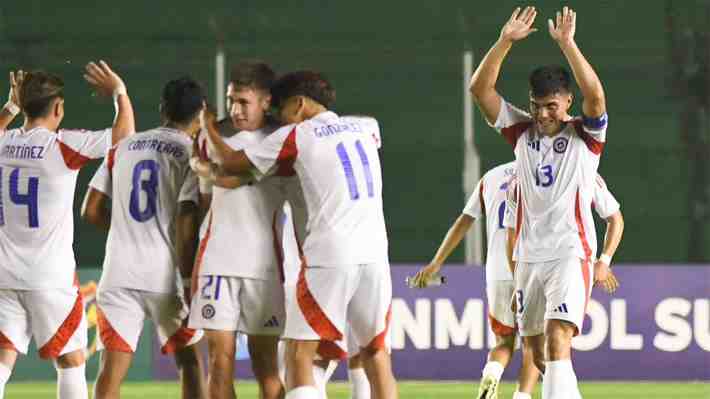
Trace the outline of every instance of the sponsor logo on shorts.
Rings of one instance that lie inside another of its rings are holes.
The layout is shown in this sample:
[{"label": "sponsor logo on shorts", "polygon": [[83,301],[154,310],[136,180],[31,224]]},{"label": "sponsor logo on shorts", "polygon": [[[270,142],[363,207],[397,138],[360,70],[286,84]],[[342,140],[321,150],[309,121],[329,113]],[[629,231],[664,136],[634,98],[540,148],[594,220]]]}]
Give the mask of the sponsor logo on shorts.
[{"label": "sponsor logo on shorts", "polygon": [[554,151],[557,153],[563,153],[566,151],[568,144],[568,139],[565,137],[559,137],[554,140],[553,145]]},{"label": "sponsor logo on shorts", "polygon": [[210,319],[214,317],[216,312],[214,306],[210,304],[207,304],[202,307],[201,313],[204,319]]},{"label": "sponsor logo on shorts", "polygon": [[265,327],[278,327],[279,325],[278,319],[274,316],[273,316],[262,326]]},{"label": "sponsor logo on shorts", "polygon": [[566,303],[563,303],[555,309],[556,312],[563,313],[569,313],[567,307]]}]

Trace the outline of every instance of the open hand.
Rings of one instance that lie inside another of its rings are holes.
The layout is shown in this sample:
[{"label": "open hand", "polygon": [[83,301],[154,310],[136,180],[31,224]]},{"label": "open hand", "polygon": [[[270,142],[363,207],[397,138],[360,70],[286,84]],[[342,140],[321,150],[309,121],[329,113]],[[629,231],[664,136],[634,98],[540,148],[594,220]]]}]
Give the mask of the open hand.
[{"label": "open hand", "polygon": [[569,43],[573,41],[576,28],[576,12],[573,10],[565,6],[561,13],[559,10],[556,14],[556,19],[554,23],[552,19],[548,19],[548,25],[550,36],[559,43]]},{"label": "open hand", "polygon": [[126,87],[122,79],[110,68],[108,64],[103,61],[99,61],[98,63],[90,62],[86,65],[84,77],[96,90],[99,94],[110,97],[114,95],[114,93],[125,93]]},{"label": "open hand", "polygon": [[594,267],[594,285],[601,285],[604,290],[610,294],[614,293],[619,286],[620,285],[618,280],[607,264],[599,260],[597,260]]},{"label": "open hand", "polygon": [[521,13],[521,8],[519,7],[514,10],[510,18],[503,27],[501,31],[500,38],[502,40],[510,42],[514,42],[525,38],[538,29],[532,28],[533,23],[537,14],[535,7],[527,6]]},{"label": "open hand", "polygon": [[20,97],[20,88],[24,79],[25,75],[24,71],[18,70],[17,72],[11,71],[9,75],[10,85],[10,91],[8,97],[8,101],[19,107],[21,106]]}]

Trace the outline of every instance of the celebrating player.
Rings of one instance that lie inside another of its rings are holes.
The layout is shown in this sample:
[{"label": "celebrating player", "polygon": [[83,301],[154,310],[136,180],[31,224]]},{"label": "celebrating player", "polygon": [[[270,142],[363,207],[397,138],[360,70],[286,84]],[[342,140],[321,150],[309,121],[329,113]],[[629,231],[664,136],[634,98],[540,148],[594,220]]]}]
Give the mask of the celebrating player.
[{"label": "celebrating player", "polygon": [[346,323],[351,327],[361,353],[375,398],[397,398],[395,380],[392,374],[389,354],[385,347],[391,303],[391,282],[387,254],[387,240],[381,198],[382,180],[378,153],[379,129],[374,119],[356,122],[345,119],[328,110],[335,98],[335,91],[324,77],[316,72],[302,71],[288,74],[279,79],[272,92],[273,100],[279,109],[282,120],[289,124],[273,133],[259,144],[238,152],[223,143],[214,129],[210,129],[210,137],[222,162],[222,169],[227,173],[243,173],[255,168],[262,174],[268,174],[273,170],[293,168],[301,182],[308,210],[308,233],[304,242],[304,261],[297,287],[297,298],[287,304],[287,322],[284,336],[289,340],[287,352],[287,399],[318,398],[319,393],[313,382],[312,365],[320,340],[334,341],[342,339]]},{"label": "celebrating player", "polygon": [[[277,357],[277,346],[285,324],[284,298],[280,265],[275,252],[275,245],[279,245],[274,234],[274,223],[284,201],[276,181],[269,179],[236,189],[243,182],[221,175],[213,187],[207,230],[201,242],[195,270],[197,284],[190,317],[190,326],[205,329],[209,347],[209,384],[210,398],[234,398],[233,377],[236,332],[248,334],[248,346],[253,370],[259,384],[262,398],[275,399],[283,395],[283,387],[278,376]],[[268,124],[267,115],[271,102],[270,90],[275,78],[274,72],[267,64],[260,62],[243,62],[233,69],[228,91],[231,121],[238,132],[225,140],[230,147],[238,150],[260,142],[274,129]],[[204,119],[211,121],[214,129],[213,115],[209,113]],[[209,181],[201,186],[209,187]]]},{"label": "celebrating player", "polygon": [[517,322],[526,344],[536,347],[544,339],[546,365],[543,384],[543,399],[581,398],[571,360],[571,339],[581,330],[587,301],[591,290],[591,252],[588,232],[594,228],[591,212],[591,202],[598,164],[605,142],[607,119],[604,90],[598,77],[575,43],[576,13],[565,6],[556,16],[556,21],[548,20],[549,32],[566,57],[582,94],[582,118],[573,118],[568,113],[573,102],[570,73],[561,66],[538,67],[530,75],[530,91],[529,114],[509,104],[498,93],[495,87],[502,63],[513,44],[534,32],[533,24],[537,13],[534,7],[527,7],[523,10],[516,9],[503,27],[499,38],[486,55],[472,77],[470,90],[487,121],[497,129],[514,149],[520,196],[516,234],[514,279],[518,305]]},{"label": "celebrating player", "polygon": [[25,73],[20,86],[13,82],[11,97],[18,101],[25,118],[23,127],[4,132],[0,137],[0,199],[4,199],[0,208],[0,397],[4,396],[4,387],[9,378],[19,352],[26,353],[30,339],[34,337],[41,358],[54,360],[58,378],[58,399],[88,398],[84,351],[87,343],[87,334],[81,296],[78,291],[72,242],[73,236],[73,218],[72,211],[75,187],[79,169],[92,159],[102,158],[111,146],[134,132],[133,110],[123,81],[102,61],[87,64],[85,78],[100,94],[113,96],[117,111],[112,128],[96,132],[58,129],[64,117],[64,83],[58,76],[40,71]]},{"label": "celebrating player", "polygon": [[[165,122],[164,126],[143,132],[123,141],[111,150],[107,160],[91,182],[94,191],[87,194],[86,218],[103,226],[110,224],[102,275],[97,294],[98,331],[100,338],[98,349],[102,350],[101,365],[95,388],[95,398],[120,398],[120,386],[129,368],[146,318],[151,319],[156,327],[163,354],[174,354],[181,378],[184,398],[207,397],[198,354],[193,346],[202,336],[201,332],[184,327],[188,301],[178,289],[177,268],[180,273],[180,279],[188,291],[196,248],[198,190],[196,177],[189,167],[192,147],[191,138],[199,129],[204,100],[203,90],[193,79],[185,77],[168,82],[162,93],[161,113]],[[102,201],[96,199],[96,190],[112,199],[111,220],[106,220]]]},{"label": "celebrating player", "polygon": [[[488,361],[483,369],[481,382],[479,386],[478,399],[491,399],[497,397],[498,384],[502,374],[512,358],[516,340],[515,315],[510,309],[510,299],[513,293],[513,278],[506,256],[506,232],[503,224],[505,211],[508,183],[515,173],[514,161],[496,167],[487,172],[479,182],[461,214],[449,230],[432,261],[415,276],[415,284],[420,287],[425,286],[428,279],[439,272],[448,257],[464,237],[476,218],[486,217],[487,248],[486,267],[485,271],[489,321],[496,338],[496,345],[488,353]],[[539,375],[533,362],[532,351],[524,346],[522,366],[518,379],[518,387],[512,399],[529,399]]]}]

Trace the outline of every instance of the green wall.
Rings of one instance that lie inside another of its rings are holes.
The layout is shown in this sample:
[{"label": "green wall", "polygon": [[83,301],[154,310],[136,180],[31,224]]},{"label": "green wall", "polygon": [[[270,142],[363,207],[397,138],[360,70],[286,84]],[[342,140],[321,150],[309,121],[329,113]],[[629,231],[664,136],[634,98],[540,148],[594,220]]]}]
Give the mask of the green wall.
[{"label": "green wall", "polygon": [[[338,91],[336,112],[374,114],[381,122],[384,144],[385,207],[393,262],[426,262],[433,254],[439,241],[464,204],[462,188],[461,51],[467,39],[479,59],[497,37],[500,27],[518,1],[318,1],[296,2],[272,1],[125,1],[117,2],[71,1],[66,4],[32,1],[0,3],[0,74],[14,68],[44,68],[61,74],[67,80],[66,126],[99,128],[111,124],[112,108],[108,102],[93,99],[81,77],[81,66],[91,59],[105,58],[124,76],[138,113],[139,130],[158,124],[157,106],[161,87],[167,79],[188,73],[201,80],[214,94],[213,57],[215,38],[207,21],[216,20],[225,39],[229,63],[256,57],[270,61],[281,71],[310,67],[327,72]],[[679,138],[676,108],[668,97],[663,1],[623,2],[577,2],[578,22],[577,41],[604,81],[610,117],[609,141],[599,169],[620,201],[626,220],[626,235],[615,260],[626,262],[683,262],[686,258],[687,218],[687,166]],[[537,65],[565,61],[547,33],[545,21],[563,2],[538,0],[538,32],[513,49],[503,69],[499,89],[507,98],[524,107],[526,103],[526,76]],[[485,170],[513,158],[509,148],[484,122],[476,110],[477,142]],[[78,221],[75,235],[77,256],[82,266],[101,265],[105,235]],[[76,204],[77,209],[93,169],[94,165],[81,173]],[[469,34],[461,33],[460,14],[467,15]],[[463,252],[459,249],[451,261],[461,261]]]}]

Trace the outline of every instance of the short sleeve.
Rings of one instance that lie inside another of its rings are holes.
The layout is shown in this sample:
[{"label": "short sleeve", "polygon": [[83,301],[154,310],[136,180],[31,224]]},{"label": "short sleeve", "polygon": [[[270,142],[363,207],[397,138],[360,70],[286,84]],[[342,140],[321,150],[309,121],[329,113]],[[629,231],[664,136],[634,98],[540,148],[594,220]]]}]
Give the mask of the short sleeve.
[{"label": "short sleeve", "polygon": [[462,213],[472,217],[476,219],[480,219],[483,215],[485,211],[485,206],[483,196],[484,184],[484,180],[480,179],[476,187],[467,202],[462,212]]},{"label": "short sleeve", "polygon": [[199,198],[198,181],[197,176],[192,170],[188,168],[187,175],[181,187],[178,199],[179,202],[187,201],[188,202],[192,202],[199,205]]},{"label": "short sleeve", "polygon": [[518,200],[518,190],[517,181],[514,177],[510,182],[506,194],[506,209],[505,214],[503,220],[503,227],[510,229],[515,229],[517,226]]},{"label": "short sleeve", "polygon": [[582,117],[581,120],[579,118],[575,120],[575,128],[578,134],[582,139],[587,147],[593,154],[598,155],[602,153],[606,140],[606,134],[608,122],[608,117],[606,113],[597,118]]},{"label": "short sleeve", "polygon": [[501,105],[497,120],[492,127],[501,134],[512,147],[515,148],[517,141],[522,135],[527,130],[533,125],[532,117],[526,112],[514,106],[501,98]]},{"label": "short sleeve", "polygon": [[96,159],[103,158],[111,146],[112,129],[106,129],[99,131],[75,130],[60,130],[57,134],[57,139],[61,153],[67,167],[76,170],[82,167],[91,160]]},{"label": "short sleeve", "polygon": [[594,189],[593,206],[595,211],[601,218],[606,219],[616,213],[620,210],[620,205],[608,188],[605,182],[601,176],[597,176]]},{"label": "short sleeve", "polygon": [[112,196],[112,186],[111,177],[107,163],[106,158],[101,164],[92,178],[89,184],[90,187],[110,197]]},{"label": "short sleeve", "polygon": [[288,125],[279,129],[272,133],[259,143],[248,147],[244,150],[247,157],[257,170],[258,174],[267,175],[273,174],[281,176],[290,176],[294,175],[293,165],[297,157],[298,153],[296,138],[297,125]]}]

